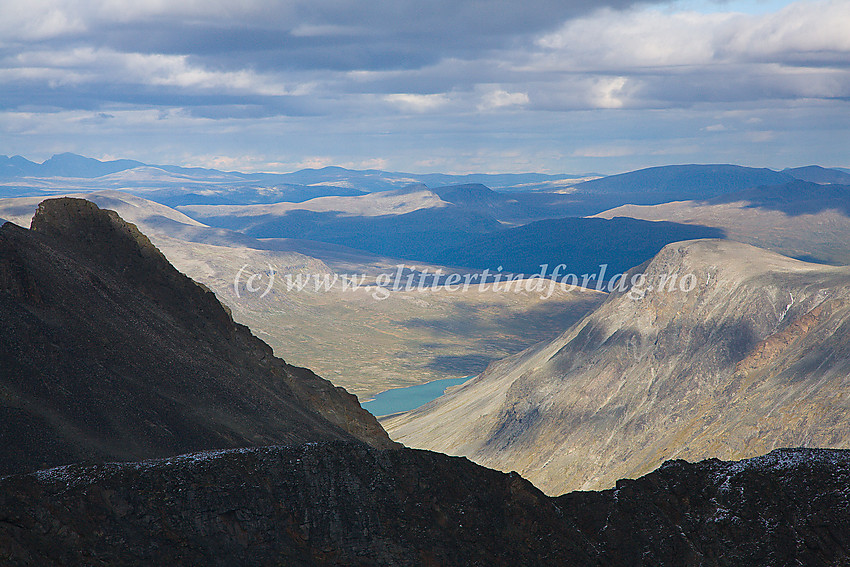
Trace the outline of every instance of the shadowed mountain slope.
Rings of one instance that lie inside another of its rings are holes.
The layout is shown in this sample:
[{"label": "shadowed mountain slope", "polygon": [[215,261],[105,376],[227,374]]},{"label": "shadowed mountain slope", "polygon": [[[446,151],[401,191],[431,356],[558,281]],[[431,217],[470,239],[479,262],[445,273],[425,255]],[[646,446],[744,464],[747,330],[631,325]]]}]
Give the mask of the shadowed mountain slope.
[{"label": "shadowed mountain slope", "polygon": [[846,184],[850,183],[850,173],[836,169],[813,165],[801,167],[785,169],[782,173],[786,173],[800,180],[824,184],[830,183],[842,184]]},{"label": "shadowed mountain slope", "polygon": [[836,210],[841,212],[846,216],[850,216],[850,185],[832,184],[821,184],[799,180],[780,185],[772,186],[763,186],[735,193],[720,196],[705,202],[710,205],[739,202],[746,202],[748,208],[753,208],[780,211],[789,216],[810,215],[830,210]]},{"label": "shadowed mountain slope", "polygon": [[392,445],[373,417],[359,407],[355,397],[304,369],[292,367],[272,355],[272,349],[234,321],[212,292],[177,271],[136,227],[86,201],[66,198],[45,201],[38,209],[29,231],[7,222],[0,230],[0,413],[0,475],[82,460],[137,459],[169,455],[194,450],[276,443],[358,438],[384,447]]},{"label": "shadowed mountain slope", "polygon": [[479,235],[470,235],[439,248],[432,248],[426,255],[426,260],[441,264],[495,270],[499,265],[509,272],[530,274],[538,272],[541,264],[547,264],[550,272],[560,263],[566,266],[561,273],[596,274],[602,264],[607,265],[607,277],[627,270],[650,259],[666,245],[672,242],[701,238],[719,238],[725,235],[721,229],[668,222],[650,222],[627,218],[598,219],[594,218],[560,218],[533,222],[526,225]]},{"label": "shadowed mountain slope", "polygon": [[713,460],[692,464],[674,460],[639,480],[618,482],[616,489],[548,498],[518,475],[498,473],[458,458],[415,450],[383,451],[337,442],[297,447],[270,447],[187,455],[159,461],[67,467],[0,479],[0,555],[7,565],[285,565],[289,566],[376,565],[538,566],[543,567],[591,566],[842,565],[850,554],[850,457],[842,451],[782,450],[748,461],[732,463]]},{"label": "shadowed mountain slope", "polygon": [[[502,225],[493,219],[452,205],[422,208],[400,214],[370,215],[351,215],[334,211],[323,212],[298,209],[292,210],[283,215],[265,214],[256,217],[222,216],[208,217],[195,214],[199,208],[181,207],[180,209],[210,225],[241,231],[255,238],[292,238],[312,240],[348,246],[376,254],[427,262],[429,252],[449,242],[455,242],[467,237],[470,233],[476,234],[500,229]],[[215,207],[208,207],[214,212]]]},{"label": "shadowed mountain slope", "polygon": [[584,182],[575,186],[576,192],[600,195],[628,195],[632,197],[628,202],[639,204],[652,204],[672,200],[699,198],[703,199],[762,185],[772,185],[784,183],[795,179],[787,172],[778,172],[764,168],[753,168],[724,164],[691,164],[662,166],[643,169]]},{"label": "shadowed mountain slope", "polygon": [[[542,344],[493,364],[482,375],[420,409],[383,421],[391,436],[405,445],[467,456],[478,463],[503,470],[515,470],[552,495],[572,489],[610,487],[618,478],[634,477],[654,469],[667,458],[746,458],[783,446],[850,447],[850,396],[850,269],[803,263],[743,244],[714,240],[699,240],[668,245],[645,267],[645,283],[611,295],[606,302],[554,341]],[[676,274],[675,284],[660,287],[661,277]]]},{"label": "shadowed mountain slope", "polygon": [[705,200],[680,201],[648,206],[625,205],[599,213],[595,216],[601,218],[628,217],[645,220],[673,222],[717,228],[724,231],[726,238],[754,245],[797,258],[826,263],[850,264],[850,186],[834,184],[824,185],[799,180],[780,185],[758,187]]}]

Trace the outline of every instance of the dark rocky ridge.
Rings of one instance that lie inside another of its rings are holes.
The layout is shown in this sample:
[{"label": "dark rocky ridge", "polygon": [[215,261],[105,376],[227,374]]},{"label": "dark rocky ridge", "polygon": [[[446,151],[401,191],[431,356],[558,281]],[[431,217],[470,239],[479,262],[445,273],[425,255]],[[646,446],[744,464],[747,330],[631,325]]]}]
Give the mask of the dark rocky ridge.
[{"label": "dark rocky ridge", "polygon": [[304,369],[295,368],[272,356],[272,349],[234,321],[211,292],[177,271],[135,226],[85,200],[59,198],[42,203],[29,231],[7,222],[0,231],[0,475],[87,460],[133,460],[167,456],[195,450],[356,438],[384,447],[394,446],[372,416],[360,408],[355,397]]},{"label": "dark rocky ridge", "polygon": [[0,560],[9,565],[444,565],[448,566],[739,565],[843,565],[850,561],[850,461],[848,451],[810,450],[778,450],[765,457],[734,463],[711,460],[695,464],[672,460],[650,475],[603,492],[577,492],[549,499],[518,475],[494,472],[463,459],[416,450],[380,451],[358,444],[335,442],[293,447],[271,447],[193,454],[159,461],[67,467],[0,479]]},{"label": "dark rocky ridge", "polygon": [[603,559],[613,565],[807,565],[850,565],[850,450],[777,449],[767,455],[737,462],[711,459],[692,464],[682,460],[667,461],[657,470],[636,480],[618,480],[616,488],[598,492],[575,492],[553,499],[565,515],[573,517],[582,532],[601,553]]}]

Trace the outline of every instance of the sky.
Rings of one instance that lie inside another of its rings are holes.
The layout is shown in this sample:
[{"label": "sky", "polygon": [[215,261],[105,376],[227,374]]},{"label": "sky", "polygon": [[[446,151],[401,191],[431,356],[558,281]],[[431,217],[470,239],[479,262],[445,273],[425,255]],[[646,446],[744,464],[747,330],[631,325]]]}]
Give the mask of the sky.
[{"label": "sky", "polygon": [[0,155],[22,155],[37,162],[67,151],[101,159],[129,158],[151,163],[211,167],[224,170],[285,172],[329,165],[394,171],[460,173],[480,172],[613,173],[673,163],[731,163],[775,169],[813,164],[850,168],[850,0],[684,0],[661,2],[622,0],[79,0],[4,0],[0,5]]}]

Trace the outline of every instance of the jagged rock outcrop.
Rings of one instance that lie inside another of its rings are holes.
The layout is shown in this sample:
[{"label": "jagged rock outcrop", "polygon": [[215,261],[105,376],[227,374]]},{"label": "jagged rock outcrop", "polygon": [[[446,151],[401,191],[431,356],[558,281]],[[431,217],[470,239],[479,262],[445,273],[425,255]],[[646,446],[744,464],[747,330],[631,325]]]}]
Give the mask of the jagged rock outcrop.
[{"label": "jagged rock outcrop", "polygon": [[[644,283],[611,295],[606,302],[557,339],[491,365],[480,377],[424,407],[383,422],[393,438],[407,445],[466,456],[480,464],[503,470],[516,470],[550,495],[573,489],[610,488],[618,478],[632,478],[647,473],[669,459],[748,458],[781,446],[850,448],[850,325],[850,268],[808,264],[739,243],[714,240],[696,240],[668,245],[646,266],[628,276],[645,273]],[[660,289],[661,277],[673,275],[678,279]]]},{"label": "jagged rock outcrop", "polygon": [[7,565],[306,565],[586,566],[731,565],[764,566],[804,564],[810,566],[847,564],[850,554],[850,455],[841,451],[782,450],[747,462],[730,463],[713,460],[692,464],[677,460],[636,481],[624,481],[604,492],[578,492],[550,499],[519,476],[488,470],[464,459],[416,450],[382,451],[351,443],[333,442],[294,447],[269,447],[193,454],[158,461],[66,467],[0,479],[0,560]]},{"label": "jagged rock outcrop", "polygon": [[618,481],[615,488],[600,492],[576,492],[554,499],[560,509],[575,519],[581,531],[601,553],[603,560],[613,565],[695,565],[765,565],[846,565],[850,559],[850,502],[847,482],[850,478],[850,452],[814,449],[778,449],[766,455],[739,462],[726,462],[712,459],[693,464],[681,460],[665,462],[658,470],[638,479]]},{"label": "jagged rock outcrop", "polygon": [[273,356],[271,348],[234,322],[212,292],[177,271],[136,227],[85,200],[63,198],[44,201],[33,220],[31,231],[9,223],[0,227],[0,475],[85,460],[134,460],[178,454],[194,450],[357,438],[380,447],[394,446],[374,418],[360,407],[355,397],[304,369],[294,368]]}]

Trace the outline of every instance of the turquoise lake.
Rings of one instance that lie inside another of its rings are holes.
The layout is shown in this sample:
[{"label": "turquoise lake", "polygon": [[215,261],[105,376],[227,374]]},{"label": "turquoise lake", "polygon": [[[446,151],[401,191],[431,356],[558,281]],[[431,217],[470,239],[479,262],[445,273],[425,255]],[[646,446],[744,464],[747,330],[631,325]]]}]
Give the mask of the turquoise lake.
[{"label": "turquoise lake", "polygon": [[425,404],[435,399],[443,394],[447,388],[464,383],[473,376],[436,380],[429,383],[388,390],[380,393],[372,400],[361,404],[363,408],[376,416],[380,416],[412,410]]}]

